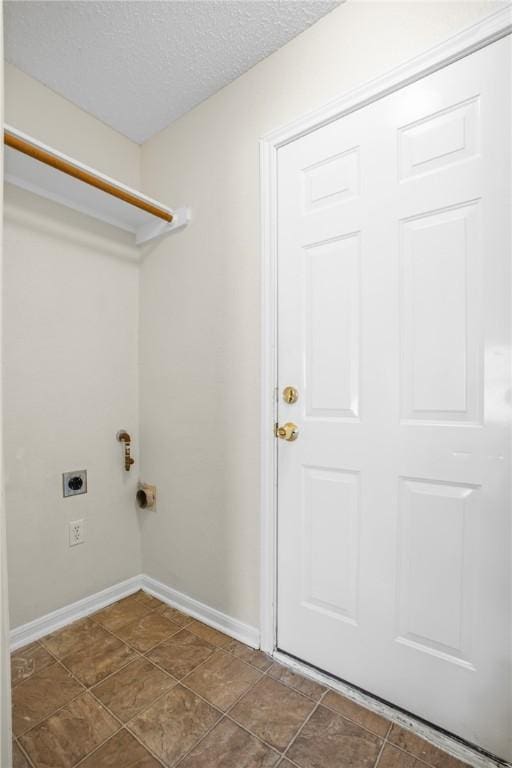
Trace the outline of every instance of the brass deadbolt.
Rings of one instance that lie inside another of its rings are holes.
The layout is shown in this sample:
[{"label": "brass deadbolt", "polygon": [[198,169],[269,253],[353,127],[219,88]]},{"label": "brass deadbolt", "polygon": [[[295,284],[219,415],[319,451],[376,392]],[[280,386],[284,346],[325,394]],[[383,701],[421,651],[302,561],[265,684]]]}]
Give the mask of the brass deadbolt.
[{"label": "brass deadbolt", "polygon": [[283,398],[284,402],[290,405],[296,403],[298,399],[299,395],[298,390],[292,386],[286,386],[283,391]]}]

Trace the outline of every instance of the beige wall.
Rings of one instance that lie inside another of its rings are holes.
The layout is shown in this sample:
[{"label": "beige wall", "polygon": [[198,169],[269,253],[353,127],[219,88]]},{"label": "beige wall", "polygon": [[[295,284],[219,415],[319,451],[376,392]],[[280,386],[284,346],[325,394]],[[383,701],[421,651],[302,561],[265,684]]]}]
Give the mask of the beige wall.
[{"label": "beige wall", "polygon": [[150,248],[141,270],[141,444],[143,477],[159,486],[159,511],[146,515],[143,524],[143,567],[148,574],[251,625],[259,623],[259,509],[260,287],[258,139],[266,132],[408,59],[499,7],[497,3],[348,2],[142,146],[142,179],[144,192],[166,201],[192,206],[194,219],[188,229]]},{"label": "beige wall", "polygon": [[[6,494],[11,627],[14,627],[141,572],[140,527],[133,503],[137,471],[127,476],[121,467],[122,452],[115,438],[117,430],[124,427],[133,433],[138,460],[137,346],[138,330],[138,254],[131,235],[6,184],[4,213],[3,334]],[[7,73],[6,122],[130,184],[138,185],[140,148],[10,66]],[[62,499],[61,472],[82,468],[88,469],[89,489],[87,495]],[[84,545],[68,547],[67,522],[84,518],[87,536]]]},{"label": "beige wall", "polygon": [[5,62],[5,119],[6,123],[126,184],[135,188],[140,187],[140,147],[128,139],[10,64]]},{"label": "beige wall", "polygon": [[[143,570],[175,588],[256,627],[259,621],[259,483],[260,289],[258,140],[261,135],[411,57],[495,9],[498,3],[356,2],[351,0],[140,148],[13,67],[6,67],[6,122],[127,183],[143,190],[167,203],[192,206],[193,220],[188,228],[144,249],[140,275],[129,235],[12,187],[6,191],[4,288],[5,444],[12,625],[16,626]],[[137,374],[140,369],[141,478],[159,485],[159,510],[138,515],[133,508],[133,491],[138,472],[124,476],[114,435],[120,426],[133,430],[137,447]],[[60,472],[84,467],[90,471],[90,491],[85,497],[61,499]],[[87,542],[70,550],[66,538],[66,522],[85,517]]]}]

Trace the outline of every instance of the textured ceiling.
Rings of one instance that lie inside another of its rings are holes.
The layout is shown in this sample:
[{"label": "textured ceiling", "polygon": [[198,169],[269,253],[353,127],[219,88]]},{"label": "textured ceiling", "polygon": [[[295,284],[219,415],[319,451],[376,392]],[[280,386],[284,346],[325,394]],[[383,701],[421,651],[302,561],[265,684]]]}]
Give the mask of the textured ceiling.
[{"label": "textured ceiling", "polygon": [[4,2],[5,52],[8,61],[136,142],[141,143],[283,45],[338,5],[341,0],[123,0],[106,1],[86,0],[14,1]]}]

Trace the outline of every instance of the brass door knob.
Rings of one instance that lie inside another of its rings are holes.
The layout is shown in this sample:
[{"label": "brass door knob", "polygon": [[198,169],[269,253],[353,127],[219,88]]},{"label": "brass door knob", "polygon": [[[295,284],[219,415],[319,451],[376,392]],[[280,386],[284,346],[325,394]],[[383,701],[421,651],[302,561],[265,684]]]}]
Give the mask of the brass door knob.
[{"label": "brass door knob", "polygon": [[292,441],[296,440],[299,434],[299,430],[296,424],[289,422],[280,427],[276,425],[276,436],[281,439],[288,441]]}]

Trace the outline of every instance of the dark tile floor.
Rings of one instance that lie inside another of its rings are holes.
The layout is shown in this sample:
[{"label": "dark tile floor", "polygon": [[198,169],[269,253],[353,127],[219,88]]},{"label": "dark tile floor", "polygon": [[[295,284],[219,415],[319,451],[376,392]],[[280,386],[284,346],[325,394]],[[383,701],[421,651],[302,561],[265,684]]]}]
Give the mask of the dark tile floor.
[{"label": "dark tile floor", "polygon": [[14,753],[14,768],[175,768],[389,768],[464,768],[464,764],[414,735],[336,693],[273,662],[268,657],[171,608],[141,591],[12,654]]}]

